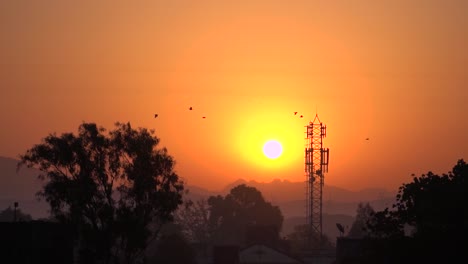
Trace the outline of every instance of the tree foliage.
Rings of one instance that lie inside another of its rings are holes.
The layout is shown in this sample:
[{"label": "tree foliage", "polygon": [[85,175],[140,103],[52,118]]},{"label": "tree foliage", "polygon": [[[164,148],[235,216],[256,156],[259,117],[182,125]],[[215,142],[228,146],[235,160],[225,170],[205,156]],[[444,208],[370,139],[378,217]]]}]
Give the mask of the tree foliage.
[{"label": "tree foliage", "polygon": [[368,224],[371,234],[376,237],[403,237],[405,233],[403,227],[408,226],[414,230],[411,236],[425,252],[420,252],[430,259],[437,254],[442,258],[459,254],[461,247],[466,239],[465,235],[468,229],[468,208],[466,201],[468,170],[468,164],[461,158],[449,173],[439,175],[429,172],[420,176],[413,176],[412,182],[404,184],[400,187],[392,210],[387,209],[376,213]]},{"label": "tree foliage", "polygon": [[44,185],[38,196],[43,198],[49,203],[52,215],[60,222],[71,224],[76,228],[76,233],[81,245],[82,261],[88,263],[112,263],[120,261],[131,263],[141,255],[148,242],[158,231],[164,223],[172,220],[172,213],[181,203],[181,195],[183,184],[174,170],[174,161],[165,148],[157,148],[159,141],[153,131],[143,128],[133,129],[129,123],[115,123],[115,129],[109,132],[93,123],[82,123],[78,129],[78,134],[65,133],[61,135],[51,134],[20,156],[21,160],[18,166],[36,167],[42,172],[37,176],[44,181]]},{"label": "tree foliage", "polygon": [[405,223],[416,228],[415,235],[431,236],[435,234],[449,233],[454,234],[458,233],[460,227],[467,227],[467,217],[459,217],[462,215],[467,215],[466,196],[468,189],[466,182],[468,175],[468,166],[463,160],[459,160],[452,170],[447,174],[437,175],[431,172],[418,177],[413,177],[413,182],[402,185],[399,190],[395,207],[401,220]]},{"label": "tree foliage", "polygon": [[248,227],[252,225],[263,226],[274,226],[279,234],[283,223],[283,216],[278,206],[274,206],[265,200],[262,194],[256,188],[241,184],[231,189],[229,194],[224,197],[218,195],[209,197],[208,204],[210,207],[209,224],[213,227],[213,240],[216,242],[236,244],[243,244],[245,241],[246,231]]},{"label": "tree foliage", "polygon": [[[380,219],[375,219],[370,223],[370,227],[377,233],[383,228],[387,228],[382,224],[385,221],[402,230],[404,224],[415,228],[414,236],[433,236],[439,234],[457,234],[459,229],[467,226],[468,218],[459,216],[467,214],[467,207],[465,201],[466,193],[468,189],[466,182],[468,175],[468,165],[461,158],[449,173],[440,175],[429,172],[418,177],[414,176],[412,182],[403,184],[399,189],[393,211],[387,209],[383,212],[379,212]],[[393,225],[398,221],[398,226]]]},{"label": "tree foliage", "polygon": [[405,234],[404,228],[405,224],[398,216],[398,212],[390,210],[386,208],[382,211],[374,212],[371,218],[366,223],[367,236],[375,238],[391,238],[393,239],[398,238],[402,238]]},{"label": "tree foliage", "polygon": [[187,240],[191,242],[203,244],[207,244],[210,242],[213,231],[213,227],[209,221],[210,209],[208,203],[206,199],[201,199],[196,201],[186,200],[183,205],[179,208],[175,214],[175,221],[181,228],[181,232]]},{"label": "tree foliage", "polygon": [[356,238],[360,238],[364,237],[368,235],[368,231],[366,226],[368,221],[372,218],[375,212],[373,208],[371,207],[369,203],[359,203],[357,208],[356,211],[356,215],[355,220],[351,226],[347,236],[349,237]]}]

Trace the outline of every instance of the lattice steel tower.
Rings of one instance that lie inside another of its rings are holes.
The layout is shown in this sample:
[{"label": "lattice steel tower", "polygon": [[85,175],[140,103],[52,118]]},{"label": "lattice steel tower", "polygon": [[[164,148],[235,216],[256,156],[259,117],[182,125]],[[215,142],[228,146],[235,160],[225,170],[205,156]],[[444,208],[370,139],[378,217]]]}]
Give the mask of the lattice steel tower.
[{"label": "lattice steel tower", "polygon": [[306,220],[311,229],[309,239],[309,244],[313,240],[317,241],[321,246],[322,238],[322,191],[324,184],[324,173],[328,172],[329,148],[323,148],[323,138],[326,137],[326,126],[322,124],[317,114],[313,121],[306,126],[305,168],[306,180]]}]

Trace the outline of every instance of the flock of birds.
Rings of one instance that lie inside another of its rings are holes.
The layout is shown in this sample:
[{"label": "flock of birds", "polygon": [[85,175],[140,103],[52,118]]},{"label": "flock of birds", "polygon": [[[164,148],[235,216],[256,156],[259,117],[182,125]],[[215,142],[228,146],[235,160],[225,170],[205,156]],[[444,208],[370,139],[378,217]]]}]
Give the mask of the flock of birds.
[{"label": "flock of birds", "polygon": [[[190,111],[194,110],[193,109],[193,107],[191,106],[187,109]],[[154,118],[157,118],[159,115],[158,114],[154,114]],[[292,113],[294,113],[294,115],[296,115],[299,113],[297,111]],[[367,141],[370,139],[368,137],[364,139]],[[303,115],[300,115],[299,118],[303,118]],[[202,116],[203,119],[206,119],[206,116]]]},{"label": "flock of birds", "polygon": [[[297,115],[298,112],[294,112],[294,115]],[[303,115],[300,115],[300,118],[303,118]]]},{"label": "flock of birds", "polygon": [[[157,118],[159,115],[158,114],[154,114],[154,118]],[[193,107],[189,107],[188,111],[189,109],[190,111],[193,110]],[[202,116],[203,119],[207,118],[205,117],[207,116]]]},{"label": "flock of birds", "polygon": [[[192,105],[191,107],[188,108],[189,111],[192,111],[193,109]],[[159,115],[158,114],[154,114],[154,118],[157,118]],[[294,112],[294,115],[297,115],[298,112]],[[202,116],[203,119],[206,119],[206,116]],[[301,118],[303,118],[303,115],[298,116]]]}]

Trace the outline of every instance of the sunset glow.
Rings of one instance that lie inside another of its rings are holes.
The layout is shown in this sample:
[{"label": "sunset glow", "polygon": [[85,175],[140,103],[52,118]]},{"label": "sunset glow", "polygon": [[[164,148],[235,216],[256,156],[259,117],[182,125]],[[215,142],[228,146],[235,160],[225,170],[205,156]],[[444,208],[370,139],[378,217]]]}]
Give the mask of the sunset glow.
[{"label": "sunset glow", "polygon": [[[152,129],[176,161],[176,170],[188,183],[218,190],[238,178],[267,182],[277,179],[304,181],[304,128],[317,112],[327,129],[326,147],[330,148],[330,166],[325,183],[357,190],[366,187],[396,188],[412,174],[426,171],[445,172],[455,159],[468,156],[468,124],[466,99],[468,95],[468,19],[468,1],[399,1],[274,1],[191,1],[76,1],[64,3],[54,0],[45,0],[38,4],[25,4],[21,1],[1,1],[0,54],[0,122],[3,128],[0,132],[0,156],[15,157],[50,133],[75,132],[81,121],[92,122],[110,129],[115,122],[130,122],[132,126]],[[264,143],[274,139],[282,145],[280,156],[264,153]],[[434,128],[434,121],[439,127],[450,128],[441,140],[441,132]]]}]

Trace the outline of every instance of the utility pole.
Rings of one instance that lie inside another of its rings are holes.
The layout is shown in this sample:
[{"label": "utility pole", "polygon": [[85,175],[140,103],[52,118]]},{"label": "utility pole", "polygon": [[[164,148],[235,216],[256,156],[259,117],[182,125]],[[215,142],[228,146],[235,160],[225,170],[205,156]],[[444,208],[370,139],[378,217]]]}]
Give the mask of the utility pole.
[{"label": "utility pole", "polygon": [[18,202],[14,202],[14,222],[17,222],[17,212]]}]

